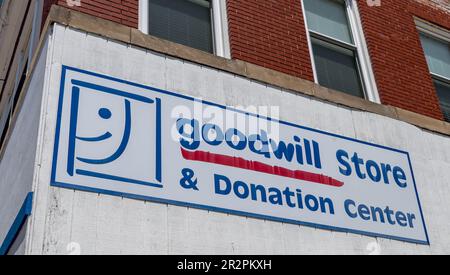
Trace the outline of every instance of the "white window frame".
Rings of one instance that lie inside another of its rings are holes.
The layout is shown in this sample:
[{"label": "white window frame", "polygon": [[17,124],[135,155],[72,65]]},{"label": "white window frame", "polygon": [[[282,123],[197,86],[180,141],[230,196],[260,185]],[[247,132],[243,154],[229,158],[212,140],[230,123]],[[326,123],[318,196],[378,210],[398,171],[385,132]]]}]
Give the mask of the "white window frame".
[{"label": "white window frame", "polygon": [[[212,8],[212,19],[214,54],[218,56],[230,59],[231,58],[228,25],[226,2],[225,0],[211,0]],[[146,34],[149,34],[149,4],[147,0],[139,0],[139,30]]]},{"label": "white window frame", "polygon": [[[355,52],[357,55],[358,62],[361,79],[365,96],[365,99],[377,103],[381,103],[371,62],[361,22],[357,1],[353,0],[341,0],[345,2],[348,20],[354,42]],[[304,22],[307,35],[307,39],[308,45],[315,83],[319,84],[316,68],[312,44],[311,32],[310,32],[306,16],[306,11],[303,0],[301,0]],[[329,39],[345,44],[347,43],[334,38]]]},{"label": "white window frame", "polygon": [[[415,21],[416,27],[419,32],[441,41],[446,42],[450,44],[450,31],[442,28],[433,24],[418,18],[415,18]],[[450,79],[441,75],[439,75],[430,71],[430,73],[433,79],[450,84]]]}]

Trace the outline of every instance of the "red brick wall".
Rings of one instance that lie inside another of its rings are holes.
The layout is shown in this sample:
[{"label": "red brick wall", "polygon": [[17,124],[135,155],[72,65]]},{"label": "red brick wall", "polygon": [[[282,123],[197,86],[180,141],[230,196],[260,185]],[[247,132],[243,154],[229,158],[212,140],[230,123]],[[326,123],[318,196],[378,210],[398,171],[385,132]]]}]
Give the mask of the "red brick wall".
[{"label": "red brick wall", "polygon": [[[450,8],[447,0],[381,0],[381,6],[369,7],[366,0],[358,0],[362,23],[382,103],[399,107],[439,119],[443,117],[414,22],[413,15],[450,29]],[[312,81],[313,75],[304,22],[300,0],[227,0],[231,52],[232,58],[242,60]],[[81,0],[81,6],[70,8],[132,27],[138,28],[138,0]],[[47,10],[52,3],[68,7],[66,0],[45,0]],[[439,7],[447,5],[444,9]]]},{"label": "red brick wall", "polygon": [[[47,13],[49,9],[52,4],[56,4],[76,10],[95,16],[112,21],[135,28],[138,28],[138,0],[81,0],[81,6],[74,6],[70,7],[67,0],[45,0],[44,9],[44,13]],[[72,0],[71,2],[76,2]]]},{"label": "red brick wall", "polygon": [[419,4],[414,0],[382,0],[380,7],[369,7],[364,0],[360,0],[359,5],[361,18],[377,84],[382,103],[399,107],[438,119],[443,119],[435,89],[432,81],[415,24],[413,14],[432,22],[445,26],[450,29],[450,15],[438,10],[428,5]]},{"label": "red brick wall", "polygon": [[307,41],[306,33],[300,0],[228,0],[227,4],[228,12],[230,42],[232,58],[238,59],[249,62],[268,68],[313,81],[313,75]]}]

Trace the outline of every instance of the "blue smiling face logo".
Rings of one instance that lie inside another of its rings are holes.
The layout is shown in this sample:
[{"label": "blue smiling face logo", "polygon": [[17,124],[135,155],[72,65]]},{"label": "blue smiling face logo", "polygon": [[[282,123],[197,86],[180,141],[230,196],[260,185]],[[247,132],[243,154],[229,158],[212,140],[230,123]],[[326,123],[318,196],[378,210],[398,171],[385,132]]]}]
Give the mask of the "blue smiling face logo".
[{"label": "blue smiling face logo", "polygon": [[[156,187],[162,187],[161,163],[161,142],[160,123],[161,103],[158,98],[152,99],[129,92],[81,80],[71,79],[69,92],[65,92],[62,104],[69,107],[70,111],[63,112],[61,116],[67,123],[59,125],[62,133],[66,128],[67,138],[60,136],[60,142],[58,150],[67,149],[66,159],[59,162],[66,167],[64,178],[81,179],[91,178],[103,182],[118,182]],[[148,163],[154,163],[153,167],[144,166]]]},{"label": "blue smiling face logo", "polygon": [[[129,100],[125,98],[124,102],[125,114],[125,122],[123,134],[120,144],[115,152],[111,155],[102,159],[92,159],[79,157],[75,157],[80,161],[88,164],[99,165],[110,163],[118,159],[124,152],[128,144],[130,138],[131,128],[131,104]],[[75,116],[71,120],[70,132],[69,137],[69,160],[67,168],[68,175],[73,175],[74,171],[74,162],[76,141],[78,140],[86,142],[100,142],[112,138],[112,135],[109,131],[100,136],[96,137],[80,137],[76,135],[77,113],[73,111],[72,115]],[[98,114],[101,118],[106,120],[111,118],[112,114],[108,108],[100,108]],[[79,101],[79,88],[76,87],[73,89],[72,100]]]}]

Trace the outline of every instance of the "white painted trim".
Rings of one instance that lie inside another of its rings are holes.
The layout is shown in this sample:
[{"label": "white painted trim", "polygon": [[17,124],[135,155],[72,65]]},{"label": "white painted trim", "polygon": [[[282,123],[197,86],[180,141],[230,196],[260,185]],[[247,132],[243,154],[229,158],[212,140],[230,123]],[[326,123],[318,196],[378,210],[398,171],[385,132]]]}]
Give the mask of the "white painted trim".
[{"label": "white painted trim", "polygon": [[227,58],[231,58],[229,38],[228,27],[228,22],[226,2],[225,0],[212,0],[213,30],[215,50],[215,54],[221,57]]},{"label": "white painted trim", "polygon": [[[229,38],[227,13],[226,2],[225,0],[211,0],[212,8],[212,29],[213,35],[214,53],[218,56],[226,58],[231,58],[231,54]],[[149,32],[148,26],[149,18],[149,5],[148,0],[139,0],[139,30],[146,34],[150,33]]]},{"label": "white painted trim", "polygon": [[376,83],[375,77],[373,71],[370,57],[361,22],[357,1],[351,0],[346,0],[347,12],[352,32],[355,45],[357,48],[357,53],[362,76],[363,85],[365,86],[366,99],[376,103],[381,103]]},{"label": "white painted trim", "polygon": [[437,38],[438,39],[443,40],[450,43],[450,31],[438,26],[431,23],[418,18],[415,18],[415,22],[417,29],[421,32]]},{"label": "white painted trim", "polygon": [[139,18],[138,23],[138,29],[142,32],[146,34],[148,34],[149,30],[148,31],[149,9],[149,5],[148,0],[139,0],[139,10],[138,14]]},{"label": "white painted trim", "polygon": [[309,29],[306,15],[306,11],[303,0],[300,0],[302,9],[302,11],[304,22],[306,34],[308,46],[312,68],[314,80],[315,83],[318,84],[318,78],[317,73],[314,56],[312,46],[312,42]]}]

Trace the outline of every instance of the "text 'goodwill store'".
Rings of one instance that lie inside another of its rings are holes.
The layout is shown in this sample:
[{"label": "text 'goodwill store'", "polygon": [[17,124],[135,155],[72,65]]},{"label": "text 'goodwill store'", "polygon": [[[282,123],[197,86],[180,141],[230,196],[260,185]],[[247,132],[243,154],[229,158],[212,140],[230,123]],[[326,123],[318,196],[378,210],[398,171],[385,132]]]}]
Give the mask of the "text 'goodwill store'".
[{"label": "text 'goodwill store'", "polygon": [[449,184],[450,168],[450,32],[450,4],[444,0],[399,0],[393,1],[317,0],[249,1],[227,0],[122,0],[112,1],[2,0],[0,6],[0,134],[0,254],[178,254],[182,253],[245,254],[288,254],[295,253],[367,254],[372,253],[437,254],[450,252]]}]

